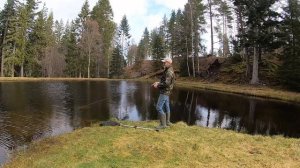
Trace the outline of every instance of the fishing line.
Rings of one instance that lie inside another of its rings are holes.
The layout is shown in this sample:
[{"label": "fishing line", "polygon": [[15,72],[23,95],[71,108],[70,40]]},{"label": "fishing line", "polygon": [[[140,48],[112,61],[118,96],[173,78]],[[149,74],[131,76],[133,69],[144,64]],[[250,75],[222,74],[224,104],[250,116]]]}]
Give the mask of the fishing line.
[{"label": "fishing line", "polygon": [[117,97],[121,95],[127,94],[130,92],[122,92],[124,93],[119,93],[111,97],[103,98],[104,99],[99,99],[91,103],[81,106],[77,107],[77,109],[81,109],[86,108],[92,105],[102,102],[106,101],[113,98]]}]

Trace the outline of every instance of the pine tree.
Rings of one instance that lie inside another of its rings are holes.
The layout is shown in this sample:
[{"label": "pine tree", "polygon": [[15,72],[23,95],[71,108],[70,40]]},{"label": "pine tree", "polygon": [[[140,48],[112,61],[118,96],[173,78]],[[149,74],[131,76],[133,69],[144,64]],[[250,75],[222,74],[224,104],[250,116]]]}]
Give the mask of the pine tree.
[{"label": "pine tree", "polygon": [[54,32],[57,45],[58,43],[59,45],[62,41],[63,33],[64,29],[64,25],[63,20],[57,21],[56,19],[54,27]]},{"label": "pine tree", "polygon": [[127,18],[126,19],[126,15],[124,15],[121,21],[121,22],[118,32],[118,36],[120,36],[120,41],[121,39],[120,44],[122,49],[121,52],[122,50],[122,55],[123,57],[126,61],[129,66],[129,62],[127,54],[128,53],[128,49],[130,45],[130,40],[131,36],[129,32],[130,30],[130,29]]},{"label": "pine tree", "polygon": [[10,59],[9,57],[14,57],[15,49],[14,51],[15,47],[16,31],[17,9],[17,4],[15,0],[7,0],[7,2],[4,6],[4,8],[2,12],[1,13],[1,28],[2,26],[1,33],[1,49],[1,76],[4,77],[5,75],[5,71],[7,71],[7,69],[5,65],[7,58]]},{"label": "pine tree", "polygon": [[236,49],[234,54],[240,54],[243,59],[245,60],[246,64],[246,71],[245,75],[247,78],[250,77],[251,71],[250,56],[248,53],[248,48],[246,36],[246,14],[247,16],[246,8],[245,4],[244,4],[239,0],[233,0],[234,8],[237,18],[236,17],[237,29],[237,42]]},{"label": "pine tree", "polygon": [[[15,39],[16,47],[16,58],[14,63],[12,64],[16,64],[20,66],[20,76],[23,77],[24,75],[24,66],[26,58],[26,46],[28,41],[26,37],[27,37],[27,31],[29,26],[28,25],[28,21],[29,17],[25,6],[20,6],[18,11],[19,11],[18,21],[16,35],[17,38]],[[11,72],[12,74],[15,72]]]},{"label": "pine tree", "polygon": [[[19,9],[18,25],[18,29],[17,31],[18,37],[16,41],[17,43],[17,50],[16,48],[17,54],[17,64],[20,68],[20,76],[23,77],[24,75],[24,68],[28,54],[26,50],[26,46],[27,47],[29,42],[28,39],[29,33],[32,32],[34,24],[34,20],[36,15],[35,12],[37,10],[38,2],[34,0],[27,0],[25,4],[20,6]],[[43,13],[44,11],[46,14],[46,8],[44,3]],[[48,35],[47,33],[44,34]]]},{"label": "pine tree", "polygon": [[163,36],[157,31],[159,30],[153,30],[151,33],[151,40],[152,52],[152,56],[153,60],[154,60],[158,63],[155,66],[155,68],[157,68],[161,66],[160,59],[161,61],[164,57],[165,59],[165,54],[164,41]]},{"label": "pine tree", "polygon": [[81,11],[79,15],[78,15],[80,19],[81,24],[82,23],[84,23],[88,20],[86,19],[89,19],[90,15],[89,5],[88,0],[85,0],[85,1],[81,9]]},{"label": "pine tree", "polygon": [[65,57],[66,67],[65,72],[68,77],[76,77],[80,76],[80,73],[82,68],[79,63],[80,59],[79,58],[79,49],[77,45],[76,35],[77,37],[77,35],[75,23],[72,21],[70,25],[67,22],[64,34],[62,38],[63,43],[65,46]]},{"label": "pine tree", "polygon": [[137,58],[136,56],[135,62],[141,63],[139,62],[143,60],[144,60],[148,58],[149,58],[151,51],[150,40],[150,36],[149,32],[147,28],[145,28],[144,31],[142,38],[139,43],[138,45]]},{"label": "pine tree", "polygon": [[210,21],[210,26],[211,42],[211,53],[210,53],[212,57],[214,54],[214,38],[213,23],[213,13],[212,9],[213,7],[213,3],[212,1],[214,0],[208,0],[209,17]]},{"label": "pine tree", "polygon": [[176,48],[175,44],[176,39],[175,28],[176,14],[174,10],[173,10],[171,14],[171,16],[168,23],[168,32],[169,38],[168,36],[169,42],[169,48],[172,60],[174,58],[176,51],[175,52]]},{"label": "pine tree", "polygon": [[221,54],[224,58],[226,55],[226,57],[230,55],[229,44],[228,32],[228,28],[232,28],[232,26],[231,24],[233,19],[232,12],[226,0],[215,0],[215,2],[217,6],[218,15],[216,16],[217,20],[218,23],[222,23],[222,28],[218,31],[220,34],[220,38],[219,38],[222,43],[221,44],[222,49],[221,47],[222,54]]},{"label": "pine tree", "polygon": [[61,51],[60,50],[60,44],[56,42],[56,37],[55,33],[53,29],[54,24],[53,17],[53,13],[51,12],[48,16],[45,25],[44,32],[46,36],[47,41],[46,42],[46,46],[44,51],[44,55],[41,59],[41,64],[42,74],[43,76],[52,77],[56,77],[63,76],[63,72],[65,67],[64,57]]},{"label": "pine tree", "polygon": [[44,7],[41,11],[39,11],[37,15],[37,19],[36,19],[32,29],[29,33],[29,39],[27,47],[27,56],[28,56],[26,60],[27,62],[25,69],[27,75],[30,76],[36,76],[34,77],[42,76],[43,71],[40,63],[43,58],[44,58],[45,54],[45,50],[47,46],[47,35],[45,34],[45,30],[47,22],[47,10],[45,6]]},{"label": "pine tree", "polygon": [[[171,39],[173,44],[172,45],[174,50],[173,52],[175,57],[181,57],[180,61],[181,67],[180,65],[180,70],[181,72],[185,72],[187,71],[188,72],[183,74],[186,75],[186,74],[190,76],[189,62],[188,59],[191,54],[192,49],[191,36],[191,32],[190,19],[189,19],[191,15],[189,15],[185,12],[184,14],[180,9],[178,9],[175,16],[174,27],[172,31],[173,31],[173,36]],[[190,7],[188,6],[186,5],[186,7]]]},{"label": "pine tree", "polygon": [[163,42],[164,54],[165,55],[169,54],[170,50],[169,47],[170,49],[169,45],[170,47],[169,43],[170,43],[168,27],[168,20],[165,14],[163,17],[161,26],[159,28],[159,33],[162,38],[163,38]]},{"label": "pine tree", "polygon": [[263,50],[270,51],[278,47],[276,40],[275,34],[276,34],[274,30],[275,26],[278,22],[277,17],[280,15],[270,7],[278,0],[250,0],[252,1],[246,0],[240,0],[240,4],[245,6],[246,17],[247,17],[246,25],[248,29],[246,33],[247,42],[249,46],[253,47],[253,59],[252,78],[250,82],[252,84],[259,84],[259,78],[258,76],[259,72],[259,65],[258,63]]},{"label": "pine tree", "polygon": [[143,40],[142,45],[143,43],[143,48],[144,48],[143,52],[141,56],[141,59],[144,60],[150,57],[151,53],[150,38],[150,34],[147,27],[144,30],[142,40]]},{"label": "pine tree", "polygon": [[199,56],[201,41],[200,36],[200,32],[202,32],[204,31],[204,27],[203,26],[205,23],[204,14],[204,10],[205,8],[201,0],[188,0],[190,1],[186,4],[184,13],[186,20],[190,23],[186,23],[186,27],[187,25],[188,27],[187,31],[191,34],[186,36],[190,36],[191,40],[192,58],[193,70],[193,74],[194,78],[196,76],[196,72],[195,59],[197,59],[197,70],[199,74]]},{"label": "pine tree", "polygon": [[283,34],[282,40],[285,41],[284,46],[283,44],[284,50],[284,54],[283,59],[284,63],[280,69],[280,76],[282,80],[282,83],[287,85],[290,88],[297,91],[300,91],[300,36],[300,2],[296,0],[288,0],[288,3],[284,10],[282,25],[281,29]]},{"label": "pine tree", "polygon": [[121,45],[117,44],[113,51],[112,56],[111,65],[110,70],[111,68],[110,74],[110,78],[119,77],[122,75],[123,69],[125,65],[125,61],[122,55],[122,49]]},{"label": "pine tree", "polygon": [[81,37],[81,33],[82,35],[83,31],[85,31],[86,26],[86,22],[90,17],[90,13],[88,0],[85,0],[85,1],[78,16],[75,20],[76,26],[77,26],[76,28],[78,32],[78,36],[79,40]]},{"label": "pine tree", "polygon": [[191,39],[190,36],[190,31],[185,31],[188,30],[187,26],[187,21],[184,16],[181,10],[179,10],[181,9],[177,10],[175,22],[174,32],[175,38],[174,36],[175,55],[178,56],[184,56],[188,57],[190,55],[191,51],[191,45],[190,41],[186,41]]},{"label": "pine tree", "polygon": [[138,46],[137,57],[135,58],[135,62],[139,64],[140,62],[146,58],[146,54],[145,54],[146,52],[145,43],[143,38],[142,38],[139,43]]}]

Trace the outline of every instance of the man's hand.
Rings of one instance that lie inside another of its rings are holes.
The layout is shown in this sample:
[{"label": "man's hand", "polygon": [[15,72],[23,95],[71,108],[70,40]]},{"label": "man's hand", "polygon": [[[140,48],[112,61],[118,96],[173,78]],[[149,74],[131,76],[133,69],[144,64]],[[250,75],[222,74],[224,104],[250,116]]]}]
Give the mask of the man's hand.
[{"label": "man's hand", "polygon": [[159,83],[160,82],[155,82],[151,85],[155,88],[157,88]]}]

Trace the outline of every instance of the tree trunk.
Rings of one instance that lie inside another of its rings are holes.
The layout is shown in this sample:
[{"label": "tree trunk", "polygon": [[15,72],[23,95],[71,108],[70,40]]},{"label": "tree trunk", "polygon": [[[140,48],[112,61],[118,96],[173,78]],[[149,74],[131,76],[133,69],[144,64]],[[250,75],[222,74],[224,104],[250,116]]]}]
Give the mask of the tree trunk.
[{"label": "tree trunk", "polygon": [[88,78],[90,78],[90,71],[91,57],[91,50],[89,46],[88,57]]},{"label": "tree trunk", "polygon": [[245,56],[246,60],[246,74],[245,74],[247,78],[250,77],[251,72],[250,57],[248,53],[247,52],[246,48],[244,46],[243,52]]},{"label": "tree trunk", "polygon": [[259,83],[258,72],[258,57],[257,50],[257,46],[255,45],[254,49],[253,64],[252,78],[250,84],[251,84],[255,85]]},{"label": "tree trunk", "polygon": [[3,39],[1,49],[2,50],[1,53],[1,77],[4,77],[4,64],[5,56],[3,47],[6,42],[5,38],[6,40],[6,37],[8,24],[8,20],[6,20],[6,22],[3,34]]},{"label": "tree trunk", "polygon": [[191,37],[192,45],[191,43],[192,51],[192,59],[193,73],[193,77],[195,77],[195,62],[194,47],[194,35],[193,31],[194,33],[193,28],[193,15],[192,11],[191,0],[189,0],[190,11],[191,27]]},{"label": "tree trunk", "polygon": [[14,77],[14,63],[12,63],[11,68],[11,77]]},{"label": "tree trunk", "polygon": [[97,59],[96,69],[96,77],[99,78],[100,76],[100,62],[98,59],[100,59],[100,58]]},{"label": "tree trunk", "polygon": [[262,60],[262,51],[260,45],[258,48],[258,53],[259,57],[258,62],[261,62]]},{"label": "tree trunk", "polygon": [[3,48],[2,47],[2,51],[1,64],[1,77],[4,77],[4,62],[5,56]]},{"label": "tree trunk", "polygon": [[186,41],[187,55],[186,53],[187,65],[188,72],[189,78],[191,76],[189,66],[189,61],[188,54],[189,56],[188,51],[187,37],[186,36]]},{"label": "tree trunk", "polygon": [[200,57],[198,55],[197,60],[197,73],[199,77],[200,74]]},{"label": "tree trunk", "polygon": [[21,66],[21,77],[24,77],[24,63],[22,63]]},{"label": "tree trunk", "polygon": [[222,17],[223,21],[223,34],[222,38],[223,44],[223,51],[222,56],[225,57],[225,14],[223,14],[223,19]]},{"label": "tree trunk", "polygon": [[107,78],[109,78],[110,72],[110,64],[109,55],[107,53]]},{"label": "tree trunk", "polygon": [[211,35],[211,55],[212,57],[214,52],[214,48],[213,33],[213,28],[212,13],[212,7],[211,0],[208,0],[209,7],[210,21]]},{"label": "tree trunk", "polygon": [[[11,77],[14,77],[14,62],[12,62],[11,71],[12,75],[11,73]],[[16,54],[16,45],[14,42],[13,53],[14,58]]]}]

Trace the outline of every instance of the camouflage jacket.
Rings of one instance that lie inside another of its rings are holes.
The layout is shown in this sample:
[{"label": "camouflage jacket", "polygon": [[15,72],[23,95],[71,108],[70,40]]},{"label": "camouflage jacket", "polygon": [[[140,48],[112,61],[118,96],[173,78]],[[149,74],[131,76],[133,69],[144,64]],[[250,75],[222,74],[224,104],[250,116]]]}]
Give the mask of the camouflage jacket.
[{"label": "camouflage jacket", "polygon": [[160,94],[169,95],[171,94],[171,91],[173,88],[175,80],[175,76],[174,71],[172,67],[170,67],[165,69],[158,85],[159,91],[160,89]]}]

